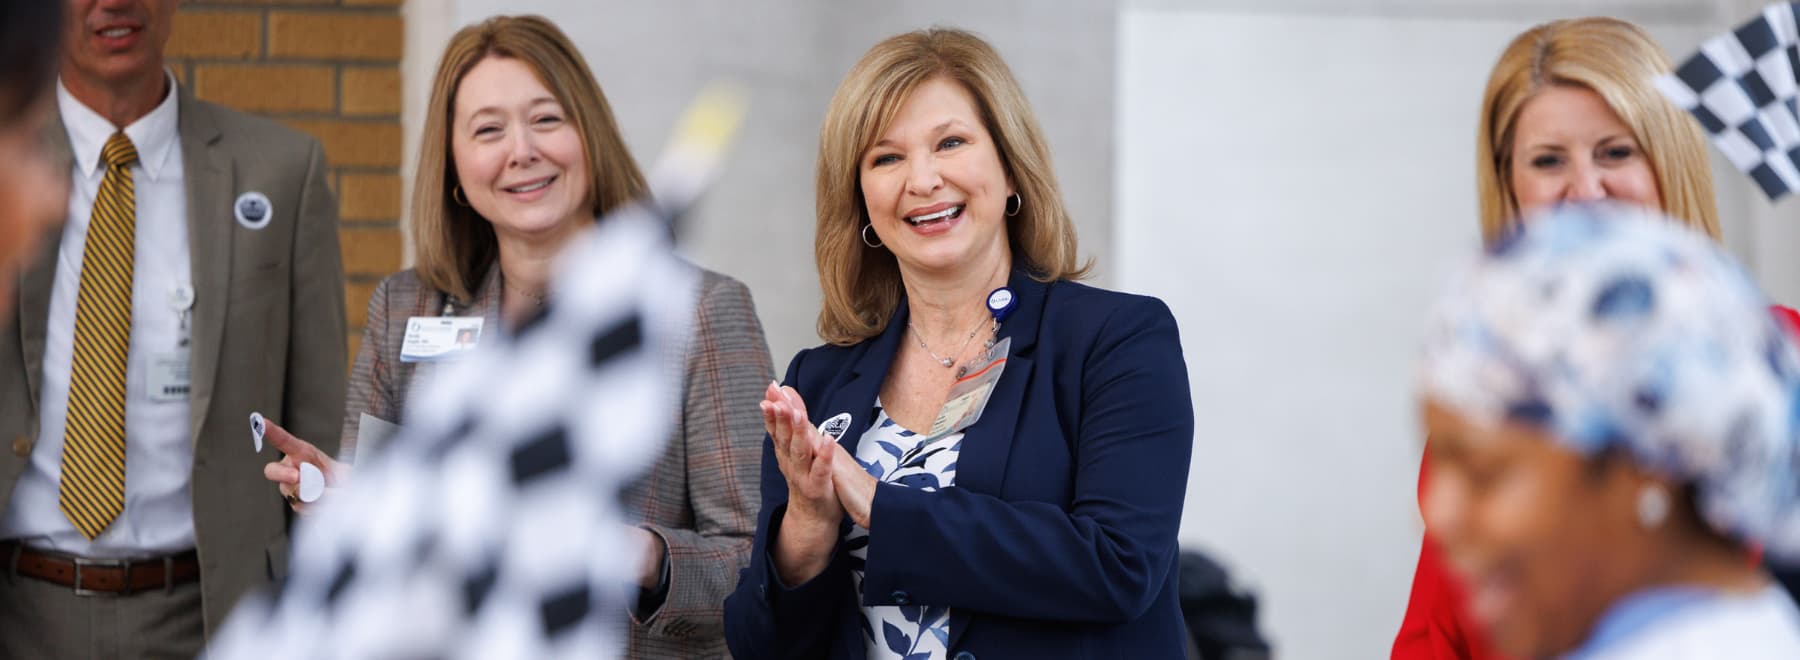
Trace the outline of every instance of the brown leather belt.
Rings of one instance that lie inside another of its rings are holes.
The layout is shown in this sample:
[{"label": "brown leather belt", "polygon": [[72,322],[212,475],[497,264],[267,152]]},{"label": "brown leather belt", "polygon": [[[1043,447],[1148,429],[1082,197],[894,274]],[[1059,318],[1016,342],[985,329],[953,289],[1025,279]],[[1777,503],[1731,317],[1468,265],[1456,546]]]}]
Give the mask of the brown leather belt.
[{"label": "brown leather belt", "polygon": [[159,557],[134,559],[95,559],[33,549],[15,541],[0,541],[0,559],[6,572],[72,588],[77,595],[123,595],[150,590],[169,588],[197,580],[200,574],[196,550]]}]

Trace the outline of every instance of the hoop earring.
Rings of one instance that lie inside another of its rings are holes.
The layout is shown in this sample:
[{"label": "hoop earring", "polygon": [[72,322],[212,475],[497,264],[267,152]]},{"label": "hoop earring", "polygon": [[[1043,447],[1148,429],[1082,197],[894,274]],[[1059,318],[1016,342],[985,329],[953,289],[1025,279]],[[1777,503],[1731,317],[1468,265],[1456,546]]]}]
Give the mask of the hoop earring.
[{"label": "hoop earring", "polygon": [[872,229],[872,223],[865,225],[861,232],[862,241],[868,248],[877,249],[885,245],[880,242],[878,236],[875,241],[871,241],[869,237],[869,230]]},{"label": "hoop earring", "polygon": [[468,207],[470,206],[463,196],[459,184],[452,187],[452,197],[454,202],[459,205],[464,207]]},{"label": "hoop earring", "polygon": [[1006,206],[1005,215],[1009,217],[1015,217],[1022,209],[1022,196],[1015,192],[1008,197],[1006,201]]},{"label": "hoop earring", "polygon": [[1668,492],[1660,486],[1646,485],[1640,491],[1637,503],[1637,511],[1638,521],[1645,530],[1655,530],[1665,522],[1669,513],[1670,501]]}]

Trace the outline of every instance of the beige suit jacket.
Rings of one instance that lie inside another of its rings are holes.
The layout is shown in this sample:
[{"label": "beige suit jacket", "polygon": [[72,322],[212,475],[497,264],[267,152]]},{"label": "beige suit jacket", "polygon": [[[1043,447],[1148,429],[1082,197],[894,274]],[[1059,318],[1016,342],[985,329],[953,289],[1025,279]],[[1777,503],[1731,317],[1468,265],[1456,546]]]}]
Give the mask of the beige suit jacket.
[{"label": "beige suit jacket", "polygon": [[[179,88],[179,133],[187,191],[191,279],[194,285],[191,422],[194,451],[191,492],[206,625],[209,636],[243,593],[286,573],[289,515],[275,488],[262,478],[261,465],[280,456],[271,446],[257,454],[249,436],[248,415],[257,410],[301,437],[320,440],[321,449],[333,452],[345,385],[345,310],[335,200],[327,185],[326,160],[316,140],[272,122],[201,101]],[[4,510],[31,453],[40,423],[38,414],[47,318],[60,231],[50,230],[43,250],[20,276],[16,307],[0,331],[0,442],[8,443],[0,453],[0,510]],[[233,209],[237,196],[254,190],[270,198],[274,216],[266,227],[253,231],[237,224]],[[64,162],[71,161],[67,134],[59,119],[49,137]]]}]

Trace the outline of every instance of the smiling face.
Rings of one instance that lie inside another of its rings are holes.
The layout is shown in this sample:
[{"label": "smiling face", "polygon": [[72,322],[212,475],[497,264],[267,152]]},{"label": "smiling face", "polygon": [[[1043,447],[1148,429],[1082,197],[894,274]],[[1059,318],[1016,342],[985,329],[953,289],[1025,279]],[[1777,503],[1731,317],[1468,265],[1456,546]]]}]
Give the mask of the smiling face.
[{"label": "smiling face", "polygon": [[1649,209],[1663,210],[1655,172],[1633,133],[1598,93],[1588,88],[1568,85],[1553,85],[1543,89],[1522,107],[1517,122],[1508,174],[1519,210],[1526,214],[1560,203],[1609,199]]},{"label": "smiling face", "polygon": [[1431,401],[1422,408],[1429,440],[1429,477],[1423,506],[1428,532],[1469,590],[1470,612],[1500,648],[1515,657],[1555,656],[1580,644],[1609,605],[1644,582],[1650,571],[1655,540],[1635,523],[1636,497],[1643,485],[1642,476],[1621,459],[1592,461],[1562,446],[1542,430],[1515,424],[1483,425]]},{"label": "smiling face", "polygon": [[518,59],[490,55],[473,66],[461,81],[454,100],[451,129],[451,148],[456,174],[467,204],[492,223],[501,238],[527,239],[562,235],[592,222],[595,211],[588,200],[590,180],[581,136],[556,98],[532,70]]},{"label": "smiling face", "polygon": [[866,213],[881,242],[895,255],[904,272],[953,272],[965,268],[987,268],[1007,258],[1006,198],[1013,192],[995,145],[968,90],[949,79],[940,77],[925,81],[912,92],[878,141],[861,156],[859,181]]},{"label": "smiling face", "polygon": [[65,24],[63,74],[97,82],[114,83],[162,76],[163,50],[172,32],[177,0],[68,0],[68,19]]}]

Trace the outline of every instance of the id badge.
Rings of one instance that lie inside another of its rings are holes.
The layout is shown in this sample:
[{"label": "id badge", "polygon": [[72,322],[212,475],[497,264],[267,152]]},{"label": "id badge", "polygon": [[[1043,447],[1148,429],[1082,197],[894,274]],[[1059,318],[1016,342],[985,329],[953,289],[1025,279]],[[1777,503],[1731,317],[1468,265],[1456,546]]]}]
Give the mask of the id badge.
[{"label": "id badge", "polygon": [[174,350],[152,354],[150,362],[147,383],[147,394],[150,401],[162,403],[182,402],[188,400],[191,388],[191,372],[190,351],[185,348],[179,348]]},{"label": "id badge", "polygon": [[970,364],[968,373],[955,382],[928,435],[928,442],[965,429],[979,420],[1006,365],[1010,347],[1010,337],[999,341],[974,362]]},{"label": "id badge", "polygon": [[481,317],[434,316],[409,318],[400,356],[401,362],[425,362],[442,360],[455,357],[475,349],[479,341],[485,319]]}]

